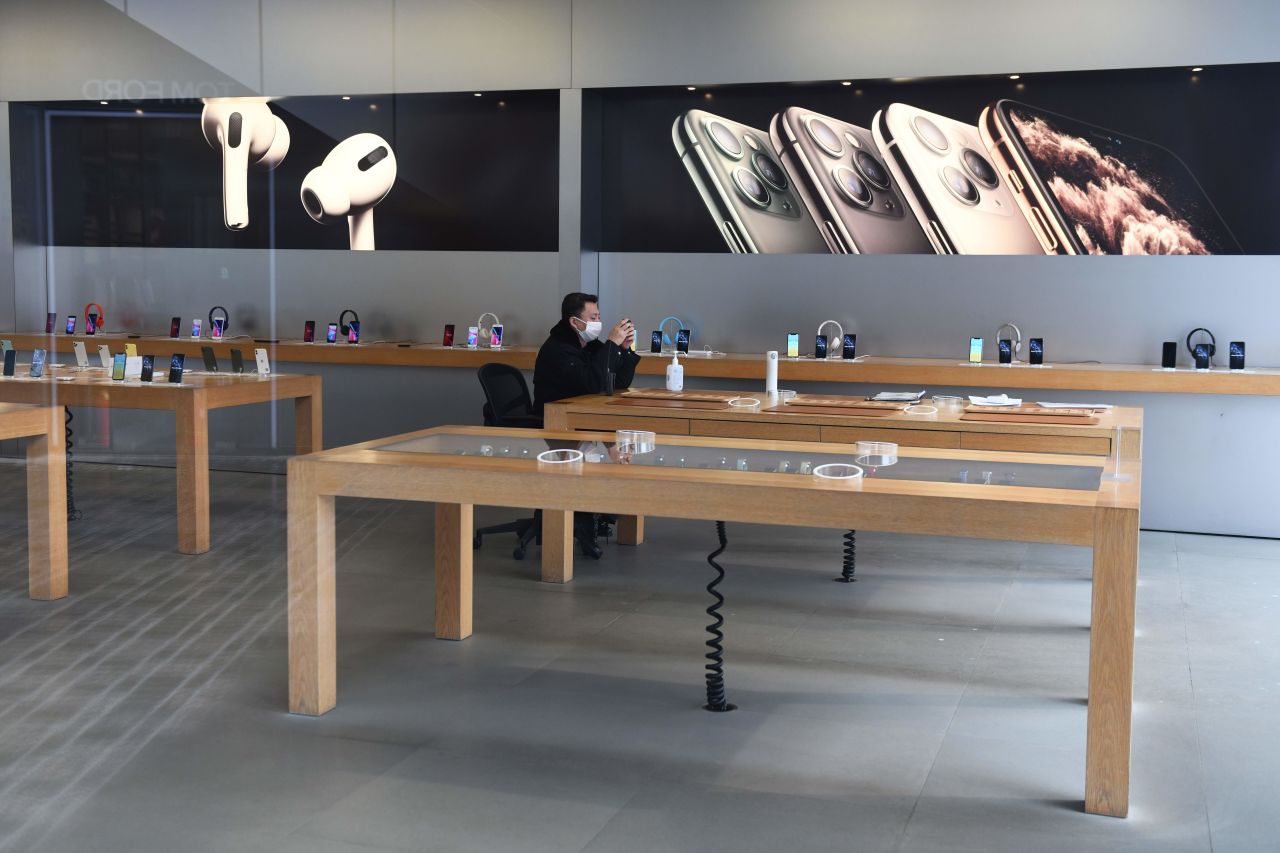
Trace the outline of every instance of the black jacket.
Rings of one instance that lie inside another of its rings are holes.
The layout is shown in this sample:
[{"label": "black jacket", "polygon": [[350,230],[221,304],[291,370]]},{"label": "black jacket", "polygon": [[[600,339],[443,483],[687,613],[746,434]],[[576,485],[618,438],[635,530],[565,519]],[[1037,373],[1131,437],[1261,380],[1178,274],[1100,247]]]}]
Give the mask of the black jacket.
[{"label": "black jacket", "polygon": [[608,340],[594,341],[582,346],[577,332],[567,320],[562,320],[550,330],[548,338],[539,350],[534,367],[534,409],[540,417],[546,403],[581,395],[595,393],[604,393],[606,386],[605,373],[610,370],[615,374],[614,389],[625,389],[631,385],[640,356]]}]

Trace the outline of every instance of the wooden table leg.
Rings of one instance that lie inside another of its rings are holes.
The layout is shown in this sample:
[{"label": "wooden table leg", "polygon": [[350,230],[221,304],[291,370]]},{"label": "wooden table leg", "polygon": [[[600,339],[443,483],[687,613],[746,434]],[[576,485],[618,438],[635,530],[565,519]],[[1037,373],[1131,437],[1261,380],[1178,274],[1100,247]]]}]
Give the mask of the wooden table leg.
[{"label": "wooden table leg", "polygon": [[623,515],[618,517],[617,536],[618,544],[622,545],[637,546],[644,542],[644,516]]},{"label": "wooden table leg", "polygon": [[29,595],[32,599],[53,600],[64,597],[68,594],[67,550],[66,455],[62,408],[51,410],[57,413],[47,435],[27,438],[26,443],[28,506]]},{"label": "wooden table leg", "polygon": [[320,390],[317,390],[313,395],[295,398],[295,455],[305,455],[323,450],[322,433],[322,407]]},{"label": "wooden table leg", "polygon": [[1085,793],[1086,812],[1125,818],[1128,811],[1131,744],[1133,668],[1139,525],[1139,512],[1134,508],[1099,508],[1095,510]]},{"label": "wooden table leg", "polygon": [[435,636],[440,639],[462,640],[472,635],[473,583],[473,506],[469,504],[455,504],[437,503],[435,511],[435,585],[436,603]]},{"label": "wooden table leg", "polygon": [[567,583],[573,579],[574,512],[542,510],[541,581],[553,583]]},{"label": "wooden table leg", "polygon": [[194,391],[180,403],[176,413],[176,447],[178,503],[178,550],[185,554],[199,554],[207,552],[210,546],[209,478],[208,451],[208,419],[207,402],[203,392]]},{"label": "wooden table leg", "polygon": [[314,482],[314,467],[289,463],[287,504],[288,520],[288,632],[289,662],[289,711],[296,714],[321,715],[336,706],[335,520],[333,495],[317,495]]}]

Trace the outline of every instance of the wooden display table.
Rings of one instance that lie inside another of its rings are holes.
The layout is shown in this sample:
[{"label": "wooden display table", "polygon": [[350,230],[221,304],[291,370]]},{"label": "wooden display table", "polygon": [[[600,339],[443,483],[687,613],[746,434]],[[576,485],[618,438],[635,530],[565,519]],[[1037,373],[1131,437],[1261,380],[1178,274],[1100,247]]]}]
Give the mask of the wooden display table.
[{"label": "wooden display table", "polygon": [[[1123,817],[1128,811],[1135,603],[1138,560],[1140,459],[1115,464],[1099,457],[903,448],[892,472],[887,466],[854,481],[821,479],[812,473],[821,463],[854,455],[854,446],[696,437],[663,437],[653,452],[619,465],[612,435],[471,427],[441,427],[290,459],[288,472],[289,710],[317,716],[336,706],[335,496],[435,502],[435,633],[439,638],[462,639],[472,635],[472,513],[474,504],[544,509],[544,549],[569,550],[574,510],[698,519],[1069,544],[1093,548],[1093,577],[1085,795],[1086,811]],[[543,450],[582,449],[587,460],[576,465],[545,464],[536,458]],[[712,705],[715,675],[708,665],[708,698]],[[1104,469],[1124,479],[1106,479]]]},{"label": "wooden display table", "polygon": [[27,365],[20,365],[15,377],[0,379],[0,402],[33,403],[45,406],[72,406],[173,411],[176,416],[177,505],[178,551],[185,554],[201,554],[210,549],[208,411],[215,409],[291,399],[295,401],[296,450],[299,454],[309,453],[322,447],[321,377],[295,374],[218,374],[186,373],[181,384],[167,383],[167,367],[156,366],[156,382],[113,381],[102,368],[80,369],[50,365],[42,379],[27,378]]},{"label": "wooden display table", "polygon": [[[783,382],[846,382],[934,389],[955,388],[1047,389],[1083,391],[1280,396],[1280,368],[1258,367],[1243,371],[1197,371],[1186,366],[1169,372],[1144,364],[1049,364],[1039,368],[1026,365],[1001,366],[990,362],[974,366],[957,359],[866,356],[856,360],[799,358],[779,360],[779,379]],[[515,346],[493,351],[487,348],[445,347],[432,343],[369,342],[357,345],[312,343],[284,339],[272,344],[238,336],[221,340],[102,334],[92,336],[3,333],[22,352],[41,347],[53,353],[71,353],[74,340],[84,340],[91,354],[101,342],[117,351],[127,342],[136,344],[140,353],[167,357],[175,351],[198,357],[202,346],[211,346],[219,358],[227,358],[232,347],[251,355],[253,347],[266,347],[273,362],[423,367],[450,367],[474,369],[490,361],[508,364],[527,371],[533,369],[537,347]],[[686,376],[763,381],[765,373],[763,353],[731,353],[709,358],[695,353],[681,359]],[[643,354],[637,373],[662,377],[671,355]]]},{"label": "wooden display table", "polygon": [[0,403],[0,440],[25,439],[28,519],[29,596],[34,599],[52,600],[68,595],[68,563],[65,447],[63,410],[55,406],[34,406]]},{"label": "wooden display table", "polygon": [[[936,414],[924,416],[908,414],[900,404],[892,408],[864,409],[806,405],[815,401],[802,394],[789,404],[781,405],[762,394],[699,390],[675,393],[644,388],[613,396],[587,395],[546,404],[543,423],[547,430],[647,430],[662,434],[848,443],[860,441],[880,441],[915,447],[1083,454],[1110,456],[1119,427],[1121,457],[1138,457],[1141,453],[1143,411],[1139,408],[1119,407],[1098,412],[1094,418],[1054,424],[963,419],[964,408],[939,407]],[[618,527],[619,544],[641,545],[644,535],[643,517],[621,516]],[[729,405],[729,399],[758,399],[761,407],[755,411]],[[863,397],[822,397],[823,403],[867,404]]]}]

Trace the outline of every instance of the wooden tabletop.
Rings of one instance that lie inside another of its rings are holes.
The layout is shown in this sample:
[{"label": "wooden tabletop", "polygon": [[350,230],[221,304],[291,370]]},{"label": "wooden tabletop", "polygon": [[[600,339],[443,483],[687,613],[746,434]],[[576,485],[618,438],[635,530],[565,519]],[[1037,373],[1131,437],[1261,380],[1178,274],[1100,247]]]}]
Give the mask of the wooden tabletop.
[{"label": "wooden tabletop", "polygon": [[[800,358],[779,360],[779,379],[783,382],[845,382],[925,388],[986,388],[1280,396],[1280,368],[1259,367],[1233,372],[1220,367],[1206,372],[1184,367],[1168,371],[1146,364],[1079,364],[1051,363],[1040,368],[1023,364],[1004,366],[989,362],[973,367],[960,358],[906,358],[869,355],[853,360]],[[106,343],[114,350],[126,343],[136,343],[140,354],[167,355],[177,352],[198,356],[203,346],[211,346],[219,358],[229,357],[230,349],[266,348],[273,362],[429,367],[475,368],[492,361],[531,371],[538,348],[515,345],[501,349],[453,347],[421,342],[317,343],[307,344],[292,338],[271,342],[239,336],[220,340],[103,334],[91,336],[1,333],[23,352],[40,347],[56,353],[69,353],[76,339],[91,345]],[[695,352],[681,358],[686,376],[764,381],[764,353],[730,353],[709,357]],[[643,353],[638,374],[663,376],[672,356]]]},{"label": "wooden tabletop", "polygon": [[47,435],[62,429],[64,419],[60,409],[53,409],[49,406],[8,403],[0,403],[0,440]]},{"label": "wooden tabletop", "polygon": [[198,393],[205,398],[205,408],[222,408],[272,400],[302,397],[318,393],[322,377],[302,374],[273,373],[265,375],[221,373],[185,372],[181,383],[168,383],[166,369],[157,368],[154,382],[144,383],[137,379],[112,380],[109,371],[99,367],[82,369],[72,366],[47,364],[44,376],[37,378],[27,376],[27,365],[19,365],[16,376],[0,379],[0,400],[25,403],[148,409],[173,409],[185,398]]}]

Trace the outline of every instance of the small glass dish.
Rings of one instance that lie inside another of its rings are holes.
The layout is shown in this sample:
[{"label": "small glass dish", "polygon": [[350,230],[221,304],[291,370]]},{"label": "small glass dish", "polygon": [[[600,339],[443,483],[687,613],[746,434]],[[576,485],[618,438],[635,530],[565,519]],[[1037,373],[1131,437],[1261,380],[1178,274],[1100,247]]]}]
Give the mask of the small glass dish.
[{"label": "small glass dish", "polygon": [[920,404],[908,405],[903,411],[905,415],[919,417],[929,417],[936,416],[940,409],[935,405]]},{"label": "small glass dish", "polygon": [[895,464],[898,460],[898,444],[889,442],[861,441],[856,443],[857,457],[856,462],[861,465],[876,467],[883,467]]},{"label": "small glass dish", "polygon": [[758,399],[746,397],[736,397],[728,400],[728,405],[730,409],[736,412],[755,412],[760,410],[760,402]]},{"label": "small glass dish", "polygon": [[828,463],[815,467],[812,472],[814,476],[820,479],[837,480],[857,480],[863,478],[863,469],[856,465],[848,463]]},{"label": "small glass dish", "polygon": [[780,401],[785,403],[786,402],[792,400],[796,397],[797,393],[796,391],[789,389],[779,389],[777,393]]},{"label": "small glass dish", "polygon": [[653,431],[633,430],[626,430],[620,429],[615,432],[616,448],[619,454],[630,455],[642,454],[652,452],[656,446],[656,435]]},{"label": "small glass dish", "polygon": [[569,465],[583,462],[584,454],[581,450],[571,449],[554,449],[538,453],[537,460],[540,464],[551,465]]}]

